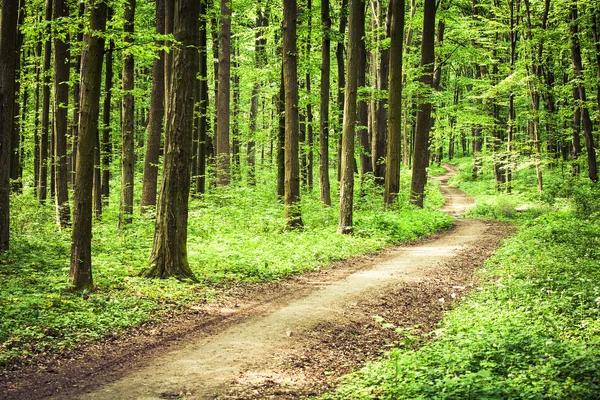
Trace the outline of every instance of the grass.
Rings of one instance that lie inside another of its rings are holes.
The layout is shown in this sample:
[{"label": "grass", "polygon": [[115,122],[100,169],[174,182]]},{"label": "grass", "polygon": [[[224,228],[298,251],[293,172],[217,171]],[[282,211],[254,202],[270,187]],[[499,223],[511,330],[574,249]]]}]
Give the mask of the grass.
[{"label": "grass", "polygon": [[[520,220],[522,224],[518,234],[506,241],[498,252],[486,262],[485,267],[479,274],[482,283],[480,289],[470,293],[457,308],[447,313],[441,325],[426,344],[419,349],[399,348],[385,354],[382,359],[347,377],[336,391],[323,397],[329,399],[594,399],[600,398],[600,289],[598,282],[600,271],[600,191],[584,181],[555,185],[556,193],[570,194],[570,198],[552,198],[551,192],[542,195],[526,190],[517,193],[517,202],[526,201],[537,211],[524,215],[502,212],[498,206],[484,200],[485,214],[492,212],[505,219]],[[484,176],[481,181],[456,181],[458,185],[475,194],[490,193],[488,177]],[[546,173],[550,191],[554,182],[561,181],[555,170]],[[519,186],[532,176],[525,169],[518,174]],[[472,215],[484,214],[479,204]],[[557,210],[557,204],[565,204]]]},{"label": "grass", "polygon": [[[324,208],[318,199],[318,191],[302,194],[302,211],[305,228],[292,231],[284,230],[283,207],[274,193],[274,176],[267,171],[260,175],[256,189],[240,186],[214,189],[200,199],[191,200],[190,207],[188,250],[191,267],[199,280],[198,284],[183,283],[173,280],[148,280],[138,277],[139,272],[146,267],[154,235],[154,223],[151,216],[135,216],[133,224],[126,229],[117,229],[119,199],[117,181],[113,187],[110,206],[105,208],[102,221],[94,223],[92,251],[95,290],[75,293],[69,289],[70,230],[57,231],[51,205],[42,206],[34,200],[30,189],[12,198],[11,249],[0,256],[0,277],[2,284],[0,295],[0,365],[5,365],[103,338],[108,334],[117,335],[129,326],[138,325],[150,319],[159,319],[167,313],[183,311],[193,304],[209,301],[222,289],[231,285],[283,279],[291,275],[326,267],[333,261],[376,251],[392,244],[408,241],[451,226],[452,220],[447,215],[432,210],[442,205],[443,200],[434,182],[428,188],[428,202],[425,211],[404,205],[383,211],[381,189],[367,179],[356,191],[353,235],[336,234],[338,207]],[[404,175],[400,204],[406,204],[408,177]],[[335,203],[337,196],[334,190],[332,197]]]}]

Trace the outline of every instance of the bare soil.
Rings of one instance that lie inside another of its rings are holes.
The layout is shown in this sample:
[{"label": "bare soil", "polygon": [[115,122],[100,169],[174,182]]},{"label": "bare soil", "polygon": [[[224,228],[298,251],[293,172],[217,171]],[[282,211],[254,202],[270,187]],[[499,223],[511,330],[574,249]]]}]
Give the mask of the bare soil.
[{"label": "bare soil", "polygon": [[[105,399],[294,399],[317,395],[333,388],[340,377],[381,356],[382,352],[404,337],[374,320],[375,314],[394,326],[409,328],[418,336],[435,329],[447,309],[469,289],[478,284],[473,274],[512,230],[508,224],[457,218],[454,228],[408,246],[391,248],[377,254],[358,257],[333,264],[332,268],[302,275],[282,282],[240,286],[230,289],[215,303],[193,306],[164,320],[133,328],[124,334],[59,354],[36,359],[34,364],[17,366],[0,372],[0,399],[76,398]],[[473,200],[458,190],[447,186],[447,180],[454,170],[448,165],[449,172],[439,178],[447,202],[444,210],[454,215],[462,214]]]}]

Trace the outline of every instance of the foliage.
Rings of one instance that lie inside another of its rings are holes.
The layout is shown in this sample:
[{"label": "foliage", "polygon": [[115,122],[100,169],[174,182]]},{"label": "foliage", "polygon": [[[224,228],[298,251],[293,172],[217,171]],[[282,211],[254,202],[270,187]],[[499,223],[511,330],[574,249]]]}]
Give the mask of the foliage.
[{"label": "foliage", "polygon": [[0,256],[0,275],[4,285],[0,295],[0,365],[46,352],[51,352],[109,335],[116,335],[127,327],[174,312],[182,312],[192,304],[210,301],[218,290],[228,285],[283,279],[293,274],[327,267],[332,261],[379,250],[387,245],[403,242],[450,226],[452,222],[448,215],[430,210],[418,210],[408,207],[383,210],[378,187],[366,184],[360,189],[361,195],[355,216],[357,235],[341,235],[336,233],[338,207],[324,208],[318,198],[318,193],[304,193],[301,203],[305,228],[293,231],[284,229],[283,206],[277,201],[273,186],[274,176],[268,171],[259,175],[258,188],[239,186],[215,189],[190,204],[188,248],[190,265],[200,282],[196,284],[182,283],[175,280],[146,280],[136,276],[146,265],[153,239],[154,223],[151,216],[135,216],[132,226],[118,231],[118,185],[116,181],[109,207],[104,209],[103,220],[94,224],[93,241],[94,291],[72,293],[68,286],[70,242],[70,230],[56,232],[51,205],[42,206],[34,198],[28,188],[23,195],[13,195],[12,246],[10,251]]},{"label": "foliage", "polygon": [[568,211],[541,216],[526,224],[516,236],[506,241],[501,250],[490,259],[479,275],[483,282],[482,286],[468,296],[459,307],[448,313],[442,325],[434,334],[434,340],[418,350],[397,349],[387,354],[381,362],[374,363],[346,378],[342,386],[334,393],[323,397],[329,399],[508,399],[595,399],[600,388],[600,377],[597,366],[600,361],[600,291],[596,279],[600,270],[600,227],[595,220],[583,220]]}]

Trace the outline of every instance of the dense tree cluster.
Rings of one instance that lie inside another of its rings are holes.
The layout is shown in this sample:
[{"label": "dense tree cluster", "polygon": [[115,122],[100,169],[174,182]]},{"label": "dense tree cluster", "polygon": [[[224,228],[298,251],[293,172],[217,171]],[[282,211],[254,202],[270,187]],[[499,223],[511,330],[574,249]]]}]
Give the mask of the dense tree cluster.
[{"label": "dense tree cluster", "polygon": [[[600,3],[574,0],[410,0],[342,0],[337,2],[304,0],[218,0],[3,0],[1,9],[0,66],[0,252],[9,248],[10,198],[28,187],[42,204],[51,198],[56,210],[57,229],[72,229],[71,280],[77,288],[92,287],[91,229],[94,217],[99,220],[113,190],[120,190],[120,228],[126,229],[135,213],[156,209],[156,234],[147,276],[193,278],[187,262],[186,245],[189,196],[199,196],[213,186],[254,185],[262,172],[277,171],[272,183],[285,205],[285,217],[290,228],[302,226],[301,195],[318,184],[323,205],[332,205],[330,168],[336,166],[340,190],[339,233],[351,233],[355,175],[363,181],[369,176],[386,190],[381,205],[392,206],[399,198],[401,165],[412,167],[410,202],[422,208],[429,164],[460,154],[473,154],[473,176],[478,176],[488,159],[500,191],[510,192],[514,169],[529,165],[536,169],[538,191],[544,191],[543,170],[567,164],[573,180],[585,172],[593,182],[598,181],[596,151],[600,121]],[[112,175],[122,177],[114,189]]]}]

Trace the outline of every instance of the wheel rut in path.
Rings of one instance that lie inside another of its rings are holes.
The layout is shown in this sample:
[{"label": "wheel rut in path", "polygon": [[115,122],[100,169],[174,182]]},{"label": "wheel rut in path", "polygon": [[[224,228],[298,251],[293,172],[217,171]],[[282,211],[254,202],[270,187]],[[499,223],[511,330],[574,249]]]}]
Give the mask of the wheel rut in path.
[{"label": "wheel rut in path", "polygon": [[[247,317],[184,340],[178,348],[156,356],[109,383],[102,384],[102,378],[90,376],[90,381],[97,381],[83,391],[64,388],[49,398],[119,399],[159,399],[172,398],[203,399],[226,398],[230,399],[297,398],[321,393],[331,388],[338,377],[358,367],[364,362],[377,357],[380,349],[398,339],[393,331],[374,323],[372,316],[378,314],[398,326],[419,326],[420,333],[433,330],[452,300],[473,284],[471,274],[495,249],[500,241],[510,230],[506,225],[470,219],[457,219],[454,228],[416,244],[390,249],[376,257],[376,261],[352,268],[349,274],[341,274],[339,279],[321,278],[320,274],[308,274],[302,290],[280,295],[259,307]],[[447,180],[455,170],[448,165],[448,172],[438,178],[447,201],[444,210],[454,215],[462,214],[473,200],[460,191],[447,186]]]}]

